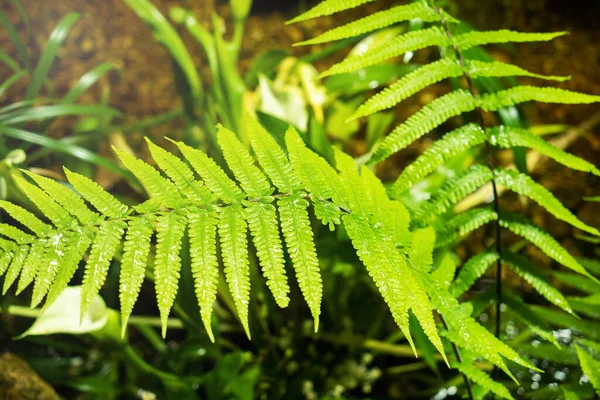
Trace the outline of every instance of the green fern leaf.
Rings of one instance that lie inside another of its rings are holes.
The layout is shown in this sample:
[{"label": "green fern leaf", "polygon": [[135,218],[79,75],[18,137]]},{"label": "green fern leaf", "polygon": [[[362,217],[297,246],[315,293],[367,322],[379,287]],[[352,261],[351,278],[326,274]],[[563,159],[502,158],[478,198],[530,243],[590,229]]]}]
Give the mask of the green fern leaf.
[{"label": "green fern leaf", "polygon": [[448,220],[443,222],[443,225],[436,232],[436,248],[445,246],[451,244],[459,238],[463,237],[487,223],[498,219],[498,214],[494,211],[488,208],[476,208],[471,210],[466,211],[454,216]]},{"label": "green fern leaf", "polygon": [[69,226],[73,222],[73,218],[69,215],[65,209],[56,203],[53,199],[40,189],[20,178],[14,177],[23,191],[27,196],[38,208],[45,216],[49,218],[56,227],[60,228]]},{"label": "green fern leaf", "polygon": [[549,80],[562,81],[569,79],[570,77],[549,76],[532,73],[516,66],[499,62],[486,62],[474,60],[467,60],[464,68],[457,59],[450,58],[443,58],[437,61],[427,64],[408,74],[364,103],[349,119],[353,119],[373,114],[373,113],[390,108],[423,89],[444,79],[460,76],[467,73],[471,78],[485,77],[526,76]]},{"label": "green fern leaf", "polygon": [[500,126],[486,130],[489,142],[493,145],[503,148],[511,148],[520,146],[530,148],[553,159],[554,160],[572,169],[591,173],[600,177],[600,171],[592,164],[578,157],[568,153],[554,146],[527,130],[508,126]]},{"label": "green fern leaf", "polygon": [[597,279],[590,275],[578,261],[568,253],[566,249],[559,244],[556,240],[543,230],[538,227],[531,221],[519,215],[505,212],[501,215],[500,222],[501,226],[508,229],[515,234],[524,238],[536,246],[548,256],[566,267],[571,269],[596,281]]},{"label": "green fern leaf", "polygon": [[526,281],[539,293],[549,301],[560,308],[572,314],[574,313],[569,304],[560,291],[550,284],[538,267],[525,258],[507,250],[504,250],[502,254],[502,260],[508,265],[520,276]]},{"label": "green fern leaf", "polygon": [[246,235],[247,225],[243,215],[243,208],[238,204],[234,204],[224,208],[221,213],[218,225],[219,235],[221,239],[221,250],[226,278],[241,322],[249,339],[250,333],[248,322],[248,309],[250,298],[249,263],[248,258],[247,239]]},{"label": "green fern leaf", "polygon": [[176,144],[189,163],[204,181],[208,188],[222,200],[227,203],[233,203],[241,201],[245,196],[235,182],[231,180],[221,168],[209,157],[201,151],[188,146],[180,142],[176,142]]},{"label": "green fern leaf", "polygon": [[[448,293],[437,281],[423,277],[422,281],[428,291],[431,302],[436,309],[445,317],[449,328],[444,335],[458,346],[466,349],[486,359],[501,369],[512,379],[517,382],[515,378],[511,373],[502,357],[512,361],[523,366],[537,370],[531,363],[524,359],[513,349],[501,341],[493,335],[486,329],[475,321],[459,304],[457,300]],[[421,277],[426,274],[420,272]]]},{"label": "green fern leaf", "polygon": [[52,233],[46,242],[46,252],[43,258],[43,261],[39,267],[35,280],[33,289],[31,305],[32,308],[38,305],[46,295],[53,284],[65,253],[70,246],[72,237],[77,233],[65,231],[59,232]]},{"label": "green fern leaf", "polygon": [[489,44],[511,43],[524,42],[529,42],[550,41],[557,37],[564,36],[568,32],[535,33],[526,33],[507,30],[499,30],[495,31],[470,31],[454,37],[456,45],[459,50],[466,50],[473,47]]},{"label": "green fern leaf", "polygon": [[499,255],[494,251],[490,250],[486,250],[474,256],[467,261],[460,270],[460,271],[456,279],[451,286],[449,290],[453,297],[458,297],[470,288],[478,278],[482,276],[492,265],[498,261]]},{"label": "green fern leaf", "polygon": [[453,363],[451,367],[455,368],[472,381],[480,385],[485,389],[485,393],[490,392],[490,391],[500,398],[514,400],[514,399],[509,390],[502,384],[493,380],[488,374],[478,368],[474,364],[460,363]]},{"label": "green fern leaf", "polygon": [[262,168],[269,177],[273,183],[281,192],[290,194],[301,189],[302,185],[299,178],[296,175],[284,152],[269,133],[252,117],[246,114],[245,120],[247,125],[246,132],[248,136],[259,163]]},{"label": "green fern leaf", "polygon": [[318,260],[307,210],[309,203],[299,195],[294,195],[282,198],[277,201],[280,216],[281,226],[287,249],[291,259],[302,294],[308,305],[314,320],[314,331],[318,331],[320,310],[322,295],[322,283]]},{"label": "green fern leaf", "polygon": [[[328,31],[312,39],[296,44],[299,45],[308,45],[317,44],[340,40],[361,35],[376,30],[378,30],[403,21],[408,21],[417,18],[427,22],[439,21],[441,18],[437,12],[424,1],[398,6],[372,14],[368,16]],[[447,22],[459,22],[444,12],[444,20]]]},{"label": "green fern leaf", "polygon": [[560,280],[562,282],[567,285],[575,288],[581,291],[589,294],[600,293],[600,283],[589,279],[583,276],[569,273],[565,273],[558,271],[553,271],[553,276]]},{"label": "green fern leaf", "polygon": [[546,325],[542,319],[538,317],[520,297],[515,295],[505,288],[503,288],[502,298],[502,302],[508,306],[527,326],[532,332],[552,344],[557,348],[560,348],[560,344],[551,331],[547,329]]},{"label": "green fern leaf", "polygon": [[381,225],[390,237],[392,237],[396,246],[408,248],[410,246],[412,235],[409,230],[410,218],[410,214],[404,205],[398,201],[391,201],[388,197],[385,188],[382,183],[371,170],[363,166],[362,169],[361,180],[366,193],[367,203],[369,210],[375,215],[375,220],[379,221]]},{"label": "green fern leaf", "polygon": [[323,1],[304,13],[287,22],[289,24],[334,14],[346,10],[357,7],[361,5],[376,0],[325,0]]},{"label": "green fern leaf", "polygon": [[510,106],[530,101],[534,101],[546,103],[569,104],[587,104],[600,102],[600,96],[589,95],[561,89],[546,87],[524,86],[518,86],[513,88],[508,89],[492,94],[484,94],[477,99],[477,105],[485,111],[496,111],[501,108]]},{"label": "green fern leaf", "polygon": [[431,146],[413,162],[403,170],[401,175],[392,186],[391,191],[396,196],[412,187],[414,184],[433,172],[451,158],[466,151],[467,150],[486,141],[486,136],[480,127],[475,124],[469,124],[445,135]]},{"label": "green fern leaf", "polygon": [[[0,254],[0,278],[5,273],[9,266],[13,258],[14,254],[12,250],[8,251],[5,251]],[[4,245],[3,249],[7,249],[9,247],[5,246]]]},{"label": "green fern leaf", "polygon": [[124,336],[128,321],[139,294],[144,277],[146,268],[148,255],[150,251],[150,243],[154,230],[151,218],[144,216],[130,220],[127,227],[127,231],[123,248],[123,255],[121,261],[119,284],[119,292],[121,315],[121,322],[122,336]]},{"label": "green fern leaf", "polygon": [[450,45],[451,41],[442,28],[436,27],[429,28],[410,32],[400,35],[377,47],[377,51],[370,51],[363,54],[353,55],[334,65],[319,75],[320,78],[332,75],[351,72],[381,63],[388,59],[399,56],[407,52],[411,52],[432,46],[437,46],[444,47]]},{"label": "green fern leaf", "polygon": [[530,72],[517,66],[510,64],[494,61],[467,60],[466,63],[467,71],[468,75],[475,78],[480,77],[498,77],[521,76],[531,77],[540,79],[557,81],[562,82],[570,79],[570,76],[560,76],[542,75]]},{"label": "green fern leaf", "polygon": [[[44,308],[50,306],[59,296],[67,286],[75,273],[85,253],[91,244],[95,233],[94,229],[86,227],[80,229],[76,229],[74,233],[68,240],[64,257],[60,259],[60,267],[57,272],[53,283],[48,292]],[[42,300],[39,295],[32,300],[32,306],[36,305]]]},{"label": "green fern leaf", "polygon": [[234,175],[250,198],[259,199],[271,195],[273,190],[263,173],[255,166],[252,158],[242,143],[237,138],[233,132],[219,125],[217,139],[229,168],[233,171]]},{"label": "green fern leaf", "polygon": [[330,202],[317,200],[313,203],[315,216],[325,225],[329,227],[330,231],[334,231],[335,225],[339,225],[341,222],[341,218],[342,212],[338,206]]},{"label": "green fern leaf", "polygon": [[51,179],[25,171],[24,172],[32,179],[53,199],[65,209],[70,214],[80,220],[82,224],[92,224],[99,220],[99,215],[91,211],[85,204],[80,196],[65,186]]},{"label": "green fern leaf", "polygon": [[600,361],[599,361],[583,350],[580,346],[576,345],[576,349],[580,364],[583,371],[588,377],[592,385],[596,391],[599,396],[600,394]]},{"label": "green fern leaf", "polygon": [[178,208],[185,203],[178,191],[176,187],[171,181],[166,179],[153,167],[141,160],[136,158],[129,154],[113,147],[113,150],[117,155],[121,161],[139,180],[148,191],[151,197],[155,198],[167,206],[174,208]]},{"label": "green fern leaf", "polygon": [[4,278],[4,283],[2,293],[4,296],[8,290],[19,276],[26,260],[30,249],[29,246],[24,245],[17,248]]},{"label": "green fern leaf", "polygon": [[0,223],[0,235],[3,235],[19,244],[31,243],[35,239],[34,236],[28,234],[19,229],[8,224]]},{"label": "green fern leaf", "polygon": [[450,118],[475,109],[477,105],[475,99],[470,92],[463,90],[456,90],[434,100],[409,118],[402,124],[397,127],[378,145],[369,161],[370,164],[380,162],[394,153],[403,149],[416,140],[448,120]]},{"label": "green fern leaf", "polygon": [[29,252],[22,269],[16,293],[18,295],[33,282],[37,274],[39,268],[43,260],[45,253],[46,240],[37,240],[31,244]]},{"label": "green fern leaf", "polygon": [[65,173],[69,182],[75,189],[79,193],[103,215],[110,218],[119,218],[125,215],[128,211],[128,207],[120,202],[94,182],[85,176],[72,172],[66,168],[64,168]]},{"label": "green fern leaf", "polygon": [[218,221],[218,215],[216,211],[205,209],[200,209],[188,215],[190,245],[191,269],[194,280],[195,291],[199,306],[202,320],[211,342],[215,340],[211,325],[211,319],[214,303],[216,299],[219,273],[216,252],[216,228]]},{"label": "green fern leaf", "polygon": [[[368,196],[363,186],[363,181],[359,175],[356,163],[352,157],[335,148],[335,157],[336,167],[340,174],[341,181],[348,199],[348,207],[352,212],[361,213],[359,214],[366,217],[370,214],[367,209],[368,202],[367,201]],[[372,200],[370,204],[374,204]]]},{"label": "green fern leaf", "polygon": [[424,226],[428,224],[438,216],[444,213],[453,205],[464,198],[466,196],[494,178],[493,172],[487,167],[482,165],[477,164],[470,167],[465,171],[453,179],[448,180],[441,188],[435,191],[431,199],[423,204],[414,214],[414,218],[420,226]]},{"label": "green fern leaf", "polygon": [[428,86],[451,77],[458,77],[464,74],[464,71],[460,64],[457,60],[450,58],[444,58],[423,66],[405,76],[369,99],[357,109],[355,113],[349,118],[350,120],[370,115],[376,112],[391,108],[406,99]]},{"label": "green fern leaf", "polygon": [[299,135],[294,128],[290,127],[286,133],[285,139],[291,164],[296,174],[300,179],[302,183],[313,197],[320,200],[331,199],[338,205],[346,208],[350,207],[347,201],[348,196],[339,176],[333,168],[321,157],[307,148]]},{"label": "green fern leaf", "polygon": [[432,278],[438,282],[443,288],[448,289],[454,279],[456,272],[456,268],[457,266],[455,261],[450,253],[446,253],[439,266],[431,274]]},{"label": "green fern leaf", "polygon": [[109,266],[119,245],[126,226],[124,222],[120,221],[113,221],[109,220],[102,223],[99,228],[94,240],[85,269],[82,285],[81,298],[81,318],[82,320],[96,294],[98,293],[106,278]]},{"label": "green fern leaf", "polygon": [[167,175],[184,196],[193,201],[200,204],[208,202],[212,202],[210,191],[205,187],[201,181],[195,180],[193,171],[180,159],[169,152],[156,145],[146,138],[147,143],[150,151],[159,168]]},{"label": "green fern leaf", "polygon": [[177,293],[180,275],[181,263],[180,253],[184,234],[187,222],[185,217],[177,211],[158,216],[156,225],[157,229],[157,237],[156,252],[154,270],[154,277],[157,299],[161,322],[163,339],[166,335],[167,323],[168,317]]},{"label": "green fern leaf", "polygon": [[550,192],[527,175],[520,173],[515,170],[503,170],[497,169],[494,174],[496,183],[502,185],[511,190],[519,194],[530,198],[536,202],[557,218],[562,220],[580,229],[595,235],[600,236],[600,232],[595,228],[589,226],[580,220],[566,208],[562,204],[559,200],[554,197]]},{"label": "green fern leaf", "polygon": [[425,272],[430,272],[433,262],[433,254],[435,239],[435,230],[431,227],[424,228],[414,231],[412,235],[411,247],[408,253],[410,262],[411,262],[412,266],[418,270]]},{"label": "green fern leaf", "polygon": [[275,208],[271,204],[255,203],[249,206],[246,210],[248,224],[253,238],[253,242],[262,268],[263,274],[267,279],[267,285],[271,291],[277,303],[281,307],[287,307],[289,300],[288,294],[290,290],[287,282],[287,278],[285,272],[285,263],[282,245],[279,233]]},{"label": "green fern leaf", "polygon": [[19,206],[13,204],[4,200],[0,200],[0,208],[4,209],[7,213],[10,216],[22,224],[29,229],[38,236],[44,236],[52,230],[51,226],[43,222],[34,215],[28,211]]}]

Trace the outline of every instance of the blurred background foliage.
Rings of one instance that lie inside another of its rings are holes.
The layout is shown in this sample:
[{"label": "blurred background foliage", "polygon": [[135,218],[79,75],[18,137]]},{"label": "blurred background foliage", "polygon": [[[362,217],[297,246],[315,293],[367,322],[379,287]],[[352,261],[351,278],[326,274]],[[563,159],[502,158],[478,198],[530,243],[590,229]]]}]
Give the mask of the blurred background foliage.
[{"label": "blurred background foliage", "polygon": [[[28,1],[0,0],[0,198],[30,206],[12,180],[21,167],[62,180],[61,166],[89,176],[128,203],[136,203],[145,189],[113,159],[110,145],[147,159],[141,144],[145,135],[167,149],[166,135],[213,153],[217,121],[238,133],[242,106],[255,111],[262,124],[280,141],[288,123],[298,128],[311,148],[330,160],[332,142],[360,158],[393,126],[449,88],[440,83],[406,102],[404,106],[347,124],[346,119],[370,92],[412,71],[432,54],[407,55],[402,62],[380,65],[349,74],[315,81],[316,73],[340,58],[339,48],[358,53],[422,22],[414,21],[333,45],[291,46],[340,24],[339,20],[323,19],[286,27],[285,21],[310,6],[306,1],[123,0],[92,1],[66,0]],[[263,283],[255,285],[252,316],[253,342],[247,341],[237,322],[227,290],[218,294],[216,344],[211,344],[199,322],[198,309],[189,278],[184,275],[168,337],[164,341],[156,331],[157,315],[151,283],[145,282],[127,337],[121,340],[114,309],[118,309],[118,268],[113,268],[99,298],[93,328],[66,330],[67,320],[46,320],[18,341],[12,339],[27,330],[36,315],[10,293],[2,296],[1,326],[0,394],[17,398],[64,398],[283,399],[453,398],[463,381],[444,366],[416,323],[413,330],[422,359],[416,359],[358,261],[343,233],[332,235],[322,229],[317,242],[325,284],[321,332],[315,335],[303,302],[295,301],[285,310],[277,309]],[[534,31],[567,30],[572,34],[544,45],[497,48],[490,54],[475,48],[479,58],[517,59],[524,68],[554,75],[570,74],[575,78],[560,87],[600,94],[600,30],[597,25],[598,6],[583,2],[505,0],[489,2],[469,1],[439,3],[477,28]],[[592,162],[600,160],[599,116],[592,107],[548,106],[503,109],[496,117],[510,125],[530,126],[541,135],[551,135],[556,144]],[[558,386],[579,385],[581,376],[574,347],[570,360],[538,340],[528,324],[507,314],[503,328],[510,343],[550,372],[543,376],[523,369],[515,373],[535,398],[559,398]],[[587,224],[600,226],[598,178],[555,166],[551,161],[529,158],[519,150],[499,154],[503,165],[513,163],[534,175]],[[568,224],[547,220],[539,207],[526,205],[515,195],[506,196],[507,209],[526,212],[599,276],[598,244],[588,237],[574,237]],[[600,341],[600,314],[592,312],[588,297],[600,289],[565,273],[554,272],[553,281],[568,292],[574,309],[592,320],[571,322],[576,329]],[[404,201],[416,205],[476,155],[466,153],[424,181]],[[427,136],[378,167],[379,177],[392,179],[433,141]],[[446,256],[454,263],[487,248],[482,228]],[[393,2],[385,0],[342,15],[348,21]],[[482,84],[482,92],[517,83],[488,80]],[[483,286],[477,291],[483,311],[492,288]],[[569,346],[573,332],[558,329],[558,341]],[[541,307],[537,316],[551,325],[556,315]],[[466,209],[485,200],[481,194],[458,206]],[[551,265],[546,255],[530,250],[538,263]],[[517,285],[512,286],[514,301],[528,289]],[[478,318],[484,325],[489,317],[484,311]],[[292,297],[300,298],[298,287],[293,287]],[[73,305],[66,297],[62,311]],[[582,392],[593,396],[590,384]],[[514,237],[511,245],[522,246]]]}]

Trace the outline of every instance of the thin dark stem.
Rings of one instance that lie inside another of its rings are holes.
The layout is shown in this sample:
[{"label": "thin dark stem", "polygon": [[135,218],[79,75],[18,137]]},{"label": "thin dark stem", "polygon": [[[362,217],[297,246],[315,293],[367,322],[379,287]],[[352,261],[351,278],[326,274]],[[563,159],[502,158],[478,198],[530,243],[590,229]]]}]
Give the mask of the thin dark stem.
[{"label": "thin dark stem", "polygon": [[[499,256],[496,266],[496,307],[495,330],[495,335],[499,340],[501,336],[501,314],[502,292],[502,238],[500,222],[500,207],[498,191],[495,179],[492,179],[491,184],[492,184],[494,200],[493,198],[494,209],[497,215],[495,222],[495,243],[496,251]],[[440,17],[441,24],[447,36],[452,42],[452,48],[463,70],[463,75],[467,83],[468,89],[473,97],[477,97],[478,93],[468,72],[465,65],[464,59],[458,48],[444,19],[443,15],[435,4],[432,5]],[[487,166],[493,171],[495,167],[492,147],[486,144],[488,156],[487,159]],[[478,109],[476,113],[481,128],[485,131],[486,127],[482,110]]]},{"label": "thin dark stem", "polygon": [[[469,399],[472,400],[474,399],[471,383],[467,376],[465,374],[461,373],[462,376],[464,380],[468,395]],[[460,350],[456,344],[452,343],[452,347],[455,355],[457,359],[458,363],[462,363],[463,359]],[[442,314],[439,314],[445,329],[448,330],[448,326],[447,322],[445,318]]]}]

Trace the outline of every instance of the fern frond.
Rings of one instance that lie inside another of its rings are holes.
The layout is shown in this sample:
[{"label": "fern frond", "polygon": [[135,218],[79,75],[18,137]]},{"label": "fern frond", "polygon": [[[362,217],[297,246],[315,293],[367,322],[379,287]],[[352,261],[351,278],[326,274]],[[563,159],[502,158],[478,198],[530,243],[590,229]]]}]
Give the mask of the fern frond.
[{"label": "fern frond", "polygon": [[464,72],[458,60],[450,58],[443,58],[439,60],[422,66],[406,75],[391,85],[369,99],[359,107],[349,119],[354,119],[370,115],[376,112],[391,108],[406,99],[425,88],[444,79],[461,76]]},{"label": "fern frond", "polygon": [[366,195],[368,207],[375,216],[375,220],[379,222],[389,236],[393,238],[395,245],[407,248],[410,246],[412,234],[409,230],[410,220],[410,214],[406,207],[400,201],[393,201],[388,198],[386,190],[382,183],[371,170],[363,166],[361,170],[362,171],[361,178]]},{"label": "fern frond", "polygon": [[599,396],[600,394],[600,362],[585,351],[578,345],[575,346],[582,370],[588,377],[592,385],[596,391]]},{"label": "fern frond", "polygon": [[[357,36],[376,30],[384,28],[403,21],[408,21],[417,18],[427,22],[439,21],[441,18],[437,12],[424,1],[421,1],[410,4],[398,6],[375,13],[347,24],[330,30],[312,39],[296,44],[297,45],[308,45],[317,44],[335,41]],[[454,23],[459,22],[444,12],[444,21]]]},{"label": "fern frond", "polygon": [[[59,296],[67,286],[75,273],[85,253],[91,244],[95,234],[95,228],[84,227],[75,229],[74,234],[69,238],[69,242],[66,247],[65,255],[60,260],[60,267],[57,272],[54,280],[48,292],[44,308],[50,306]],[[43,300],[39,297],[33,297],[32,306],[36,305]],[[37,276],[41,276],[39,272]],[[34,294],[36,293],[34,286]]]},{"label": "fern frond", "polygon": [[471,31],[455,36],[454,40],[459,50],[466,50],[473,47],[489,44],[513,43],[524,42],[532,42],[549,41],[555,38],[566,35],[568,32],[534,33],[526,33],[507,30],[498,30],[494,31]]},{"label": "fern frond", "polygon": [[353,8],[357,7],[361,5],[375,0],[325,0],[323,1],[304,13],[287,22],[289,24],[307,20],[330,15]]},{"label": "fern frond", "polygon": [[432,278],[438,282],[443,288],[448,289],[454,279],[456,273],[456,269],[457,265],[450,253],[446,253],[445,257],[442,260],[438,268],[434,270],[431,274]]},{"label": "fern frond", "polygon": [[219,273],[216,252],[216,229],[218,222],[218,215],[216,211],[205,209],[200,209],[188,215],[188,226],[190,241],[191,271],[194,278],[195,291],[199,306],[202,320],[211,342],[215,342],[211,324],[211,319],[214,303],[216,299]]},{"label": "fern frond", "polygon": [[353,158],[339,150],[335,149],[335,156],[336,168],[340,173],[341,182],[344,187],[344,193],[346,193],[348,197],[348,203],[349,209],[363,216],[367,217],[369,214],[367,207],[367,193],[363,186],[363,180],[359,175],[357,166]]},{"label": "fern frond", "polygon": [[334,65],[319,75],[320,78],[338,74],[351,72],[381,63],[388,59],[399,56],[405,53],[419,50],[427,47],[434,46],[444,47],[450,45],[451,41],[441,27],[434,27],[410,32],[400,35],[377,47],[377,51],[372,51],[362,54],[352,55],[340,62]]},{"label": "fern frond", "polygon": [[237,138],[234,133],[220,125],[219,124],[218,129],[217,139],[229,168],[232,170],[236,178],[250,198],[259,199],[273,194],[273,189],[267,180],[265,175],[254,165],[254,161],[242,143]]},{"label": "fern frond", "polygon": [[502,302],[508,306],[527,326],[532,332],[552,344],[557,348],[560,348],[560,344],[551,331],[547,329],[546,325],[543,320],[536,315],[522,299],[505,289],[504,290],[502,296]]},{"label": "fern frond", "polygon": [[43,260],[45,253],[46,240],[37,240],[31,244],[29,253],[24,263],[20,276],[16,293],[18,295],[28,286],[33,282],[37,274],[39,268]]},{"label": "fern frond", "polygon": [[151,197],[155,198],[167,206],[176,208],[184,203],[183,199],[176,187],[171,181],[165,178],[153,167],[141,160],[136,158],[129,154],[114,147],[113,149],[125,167],[131,171],[148,191]]},{"label": "fern frond", "polygon": [[478,106],[485,111],[496,111],[501,108],[511,106],[530,101],[534,101],[546,103],[567,104],[587,104],[600,102],[600,96],[579,93],[562,89],[547,87],[524,86],[526,85],[511,88],[491,94],[484,94],[477,99]]},{"label": "fern frond", "polygon": [[515,170],[502,170],[498,169],[494,171],[496,183],[502,185],[511,190],[521,195],[528,197],[536,202],[557,218],[562,220],[582,230],[595,235],[600,236],[600,231],[584,223],[573,214],[557,199],[550,192],[527,175],[520,173]]},{"label": "fern frond", "polygon": [[277,203],[279,211],[282,231],[301,291],[311,311],[315,324],[314,328],[316,333],[319,325],[320,306],[322,297],[322,281],[314,241],[307,210],[309,203],[298,195],[293,195],[279,199]]},{"label": "fern frond", "polygon": [[126,224],[121,221],[109,220],[103,222],[100,226],[98,232],[95,237],[85,269],[81,293],[81,320],[87,311],[93,299],[103,284],[106,278],[110,264],[120,243]]},{"label": "fern frond", "polygon": [[248,309],[250,297],[249,262],[248,258],[247,239],[247,225],[243,213],[242,207],[237,203],[223,209],[220,215],[218,226],[219,234],[221,241],[221,250],[226,278],[231,293],[241,322],[249,339],[250,333],[248,322]]},{"label": "fern frond", "polygon": [[24,245],[17,248],[5,274],[3,287],[2,292],[3,296],[5,294],[19,276],[29,253],[30,247],[28,246]]},{"label": "fern frond", "polygon": [[499,126],[485,130],[489,141],[492,145],[507,149],[519,146],[530,148],[553,159],[559,163],[564,165],[572,169],[591,173],[600,177],[600,171],[594,165],[583,159],[568,153],[554,146],[527,130],[508,126]]},{"label": "fern frond", "polygon": [[222,169],[209,157],[204,153],[180,142],[175,142],[186,159],[203,180],[207,187],[222,200],[227,203],[235,203],[241,201],[244,197],[243,193],[234,181],[232,181]]},{"label": "fern frond", "polygon": [[49,196],[39,188],[20,178],[14,177],[20,187],[27,196],[39,209],[56,227],[61,228],[67,227],[73,222],[73,218],[67,212],[63,207],[58,204]]},{"label": "fern frond", "polygon": [[561,292],[553,286],[549,282],[538,267],[525,258],[508,250],[504,250],[502,254],[502,261],[508,265],[521,277],[527,282],[540,294],[553,304],[571,314],[574,314],[573,310]]},{"label": "fern frond", "polygon": [[525,76],[548,80],[563,81],[571,77],[549,76],[532,73],[519,67],[509,64],[498,62],[487,62],[475,60],[467,60],[464,67],[455,58],[443,58],[437,61],[427,64],[410,73],[372,97],[359,107],[357,111],[349,119],[353,119],[369,115],[390,108],[423,89],[444,79],[456,77],[466,74],[472,78],[485,77]]},{"label": "fern frond", "polygon": [[179,158],[167,151],[156,145],[147,138],[145,138],[151,153],[158,166],[170,179],[184,196],[198,204],[212,202],[211,194],[209,190],[205,187],[201,181],[195,179],[193,171]]},{"label": "fern frond", "polygon": [[19,229],[10,225],[4,223],[0,223],[0,234],[14,241],[19,244],[29,243],[33,241],[35,237],[26,233]]},{"label": "fern frond", "polygon": [[473,364],[461,363],[453,363],[452,367],[456,369],[472,381],[480,385],[485,389],[485,393],[490,392],[490,391],[500,398],[514,400],[514,399],[509,390],[502,384],[493,380],[490,376]]},{"label": "fern frond", "polygon": [[390,190],[396,196],[408,189],[449,160],[450,158],[462,153],[467,150],[486,141],[486,136],[482,129],[476,124],[469,124],[446,134],[440,139],[435,142],[422,154],[413,162],[405,168]]},{"label": "fern frond", "polygon": [[43,222],[30,212],[19,206],[13,204],[4,200],[0,200],[0,208],[4,209],[8,215],[19,222],[38,236],[44,236],[50,232],[53,228],[49,225]]},{"label": "fern frond", "polygon": [[317,199],[333,199],[334,203],[346,208],[350,207],[347,200],[349,196],[344,187],[339,176],[334,169],[324,159],[308,149],[294,128],[290,127],[286,133],[285,139],[290,161],[294,170],[304,186],[313,197]]},{"label": "fern frond", "polygon": [[69,182],[81,196],[91,204],[103,215],[110,218],[118,218],[124,216],[128,211],[128,207],[119,201],[103,189],[97,184],[85,176],[72,172],[66,168],[64,168],[65,173]]},{"label": "fern frond", "polygon": [[128,320],[138,296],[144,279],[151,238],[154,232],[154,228],[151,217],[141,216],[141,217],[130,220],[127,227],[127,231],[123,247],[123,255],[121,260],[121,264],[119,282],[119,294],[121,310],[121,322],[122,336],[124,335]]},{"label": "fern frond", "polygon": [[556,240],[543,230],[537,226],[531,221],[519,215],[505,212],[501,216],[499,221],[501,226],[508,229],[515,234],[524,238],[536,246],[549,257],[568,268],[592,279],[596,280],[574,257],[570,255],[564,247],[559,244]]},{"label": "fern frond", "polygon": [[41,188],[53,199],[65,209],[70,214],[80,220],[82,224],[91,224],[97,222],[99,218],[99,215],[89,209],[85,204],[80,196],[65,186],[51,179],[27,171],[23,171]]},{"label": "fern frond", "polygon": [[565,284],[581,291],[589,294],[600,293],[600,283],[589,279],[583,276],[570,273],[565,273],[558,271],[553,271],[553,276]]},{"label": "fern frond", "polygon": [[187,223],[185,216],[175,211],[159,216],[156,223],[157,229],[157,237],[156,252],[154,270],[154,278],[157,298],[162,328],[162,333],[163,339],[166,335],[167,321],[178,290],[178,285],[180,276],[181,262],[180,252],[181,250],[183,237]]},{"label": "fern frond", "polygon": [[403,149],[419,138],[453,117],[475,109],[477,104],[471,93],[465,90],[456,90],[434,100],[409,118],[402,124],[395,128],[375,149],[374,153],[368,162],[373,164],[381,161],[398,151]]},{"label": "fern frond", "polygon": [[442,226],[436,232],[436,241],[435,246],[436,248],[445,246],[451,244],[459,238],[465,236],[469,233],[490,222],[498,219],[498,214],[494,211],[488,208],[476,208],[461,213],[444,222]]},{"label": "fern frond", "polygon": [[450,287],[449,292],[455,297],[459,297],[473,285],[477,279],[483,275],[493,264],[497,262],[500,257],[497,252],[488,249],[474,256],[467,261],[460,270],[456,279]]},{"label": "fern frond", "polygon": [[2,248],[6,250],[0,254],[0,277],[4,274],[9,267],[10,264],[13,258],[14,253],[12,250],[8,250],[9,246],[3,245],[2,244]]},{"label": "fern frond", "polygon": [[503,359],[503,357],[527,368],[531,368],[537,370],[531,363],[521,357],[517,352],[497,338],[486,329],[475,321],[459,304],[457,300],[448,293],[437,281],[423,278],[422,281],[427,289],[429,296],[434,307],[446,318],[449,329],[443,334],[458,346],[473,352],[477,355],[486,359],[501,369],[517,383],[516,379],[511,373]]},{"label": "fern frond", "polygon": [[423,204],[414,214],[414,220],[421,226],[427,225],[437,217],[445,212],[454,204],[461,200],[466,196],[494,178],[493,172],[486,166],[475,164],[453,179],[448,180],[441,188],[435,191],[431,199]]},{"label": "fern frond", "polygon": [[245,120],[247,125],[246,132],[248,136],[259,163],[262,168],[269,177],[273,183],[281,192],[290,194],[301,189],[302,187],[300,180],[296,175],[285,153],[272,137],[254,118],[247,116]]},{"label": "fern frond", "polygon": [[289,303],[289,299],[288,294],[290,290],[287,281],[287,277],[285,271],[285,263],[282,245],[280,237],[275,209],[271,204],[255,203],[249,206],[246,210],[247,219],[250,230],[263,273],[267,280],[267,285],[271,291],[277,303],[281,307],[286,307]]},{"label": "fern frond", "polygon": [[41,264],[38,270],[35,280],[33,290],[31,306],[32,308],[38,305],[44,298],[55,281],[58,270],[65,253],[70,248],[72,237],[77,233],[56,231],[51,234],[46,242],[46,251]]},{"label": "fern frond", "polygon": [[421,229],[417,230],[412,233],[412,237],[411,246],[408,252],[409,259],[413,267],[420,271],[426,272],[430,272],[433,264],[433,254],[435,239],[436,237],[434,229],[431,227]]}]

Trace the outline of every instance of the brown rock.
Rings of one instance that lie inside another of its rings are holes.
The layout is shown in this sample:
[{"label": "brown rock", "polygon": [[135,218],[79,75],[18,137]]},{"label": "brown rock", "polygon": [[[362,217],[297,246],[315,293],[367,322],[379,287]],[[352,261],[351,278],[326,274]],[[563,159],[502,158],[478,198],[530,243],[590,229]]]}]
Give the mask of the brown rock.
[{"label": "brown rock", "polygon": [[49,384],[45,381],[21,358],[11,353],[5,353],[0,356],[0,398],[4,399],[19,400],[58,400],[60,397]]}]

